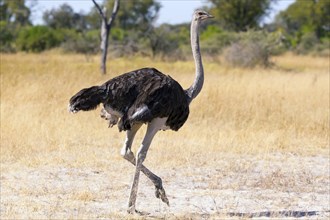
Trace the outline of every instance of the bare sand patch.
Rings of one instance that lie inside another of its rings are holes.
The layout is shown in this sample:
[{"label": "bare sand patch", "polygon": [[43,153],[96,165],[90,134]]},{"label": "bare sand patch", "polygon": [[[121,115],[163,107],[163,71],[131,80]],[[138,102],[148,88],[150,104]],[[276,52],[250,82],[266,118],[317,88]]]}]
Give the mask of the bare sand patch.
[{"label": "bare sand patch", "polygon": [[42,166],[37,168],[21,167],[21,169],[1,173],[1,219],[16,219],[21,218],[46,219],[84,219],[107,218],[114,219],[131,218],[196,219],[240,218],[279,218],[326,219],[330,217],[329,208],[330,196],[329,157],[302,157],[291,155],[279,154],[269,155],[264,158],[229,154],[220,157],[218,161],[209,163],[199,167],[189,165],[165,169],[160,166],[156,167],[156,173],[163,178],[164,187],[170,200],[170,208],[154,197],[154,185],[143,175],[139,188],[137,206],[138,210],[149,214],[141,216],[131,216],[125,213],[134,167],[124,160],[113,164],[109,170],[104,169],[110,165],[105,163],[103,167],[66,167],[62,165]]}]

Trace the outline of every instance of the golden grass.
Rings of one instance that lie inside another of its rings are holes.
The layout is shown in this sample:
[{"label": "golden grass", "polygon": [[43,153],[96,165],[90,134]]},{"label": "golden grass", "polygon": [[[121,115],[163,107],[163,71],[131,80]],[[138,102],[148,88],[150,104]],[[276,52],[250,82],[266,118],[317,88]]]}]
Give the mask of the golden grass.
[{"label": "golden grass", "polygon": [[[329,59],[304,56],[288,55],[274,58],[275,67],[271,69],[253,69],[249,70],[227,67],[220,62],[205,62],[205,83],[201,94],[191,105],[191,115],[180,132],[159,132],[153,142],[145,162],[162,177],[173,208],[160,208],[159,201],[152,197],[153,188],[142,174],[138,208],[158,211],[157,218],[174,219],[226,218],[232,211],[240,213],[242,206],[249,213],[262,210],[266,207],[269,211],[293,210],[297,207],[317,207],[326,207],[329,193],[328,159],[329,147]],[[130,178],[134,168],[120,157],[119,153],[125,134],[119,133],[116,127],[109,129],[106,122],[99,117],[99,110],[72,115],[67,112],[68,99],[82,88],[101,83],[121,73],[150,65],[170,75],[187,88],[193,80],[194,66],[192,62],[166,63],[145,58],[111,59],[108,64],[110,74],[102,77],[99,72],[99,56],[86,58],[82,55],[64,55],[56,53],[45,53],[39,55],[27,54],[1,55],[1,217],[7,219],[29,218],[36,219],[94,219],[99,218],[122,219],[137,219],[125,214],[125,203],[130,183]],[[134,150],[140,144],[145,129],[141,129],[134,144]],[[148,198],[145,203],[142,198]],[[206,202],[211,198],[213,202]]]},{"label": "golden grass", "polygon": [[[184,164],[191,162],[202,164],[218,160],[214,155],[229,152],[241,154],[266,154],[270,152],[288,152],[301,155],[327,154],[329,147],[329,62],[327,58],[297,56],[289,55],[274,58],[276,69],[233,69],[214,62],[205,62],[206,80],[201,94],[191,105],[191,114],[183,128],[178,132],[159,132],[149,152],[146,162],[155,165],[160,161],[163,166]],[[28,54],[6,55],[1,53],[1,157],[2,169],[18,167],[22,164],[34,166],[63,163],[73,167],[90,165],[102,167],[104,161],[120,159],[119,151],[124,139],[124,133],[119,133],[117,128],[108,129],[106,122],[99,117],[99,110],[72,115],[67,112],[68,99],[82,88],[101,83],[119,74],[135,69],[147,66],[155,67],[165,73],[169,74],[186,88],[193,82],[194,66],[192,62],[184,62],[166,63],[145,58],[115,59],[108,62],[109,75],[101,76],[99,72],[99,56],[92,57],[88,60],[82,55],[69,55],[45,53],[38,55]],[[135,143],[135,150],[141,139],[144,132],[140,132]],[[89,199],[87,194],[80,197]]]}]

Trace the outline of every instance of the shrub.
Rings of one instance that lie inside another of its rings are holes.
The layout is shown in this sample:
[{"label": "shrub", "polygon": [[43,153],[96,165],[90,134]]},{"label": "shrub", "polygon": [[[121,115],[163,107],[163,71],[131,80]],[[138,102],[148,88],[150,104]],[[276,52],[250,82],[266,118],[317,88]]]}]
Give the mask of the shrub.
[{"label": "shrub", "polygon": [[328,57],[330,57],[330,39],[329,37],[325,37],[320,40],[320,43],[315,46],[314,47],[314,51],[313,55]]},{"label": "shrub", "polygon": [[210,25],[209,25],[205,31],[201,33],[201,42],[202,46],[201,48],[203,55],[210,56],[215,56],[221,53],[225,47],[226,48],[231,42],[235,41],[236,36],[234,33],[221,30],[218,26]]},{"label": "shrub", "polygon": [[159,58],[163,60],[167,60],[172,61],[180,59],[183,59],[182,54],[180,48],[180,34],[178,34],[174,31],[173,30],[171,26],[166,24],[149,31],[149,32],[144,35],[148,41],[144,42],[141,39],[140,41],[142,44],[143,48],[139,48],[147,52],[149,50],[146,48],[150,48],[151,56],[154,58]]},{"label": "shrub", "polygon": [[132,56],[136,54],[141,53],[141,50],[143,50],[143,43],[141,39],[140,40],[139,35],[137,32],[133,31],[129,31],[125,30],[126,31],[121,31],[115,28],[112,30],[115,30],[114,33],[111,33],[111,37],[109,40],[108,52],[111,57],[126,57]]},{"label": "shrub", "polygon": [[4,21],[0,21],[0,52],[4,52],[6,53],[15,51],[13,43],[14,43],[15,29],[6,22]]},{"label": "shrub", "polygon": [[99,49],[100,44],[99,33],[96,29],[96,31],[89,31],[85,33],[78,33],[74,31],[68,30],[64,30],[65,35],[64,37],[65,41],[60,45],[64,52],[78,53],[89,54],[96,54]]},{"label": "shrub", "polygon": [[251,68],[257,66],[261,66],[266,67],[270,65],[270,61],[269,60],[270,56],[277,52],[278,54],[279,49],[282,45],[282,37],[281,33],[269,33],[262,31],[250,31],[246,32],[238,33],[238,34],[235,40],[224,52],[225,59],[231,66],[247,67]]},{"label": "shrub", "polygon": [[306,54],[312,51],[313,47],[317,45],[320,41],[319,40],[315,34],[316,33],[311,32],[309,33],[305,33],[307,34],[302,35],[301,39],[298,45],[297,44],[296,52],[299,54]]},{"label": "shrub", "polygon": [[36,26],[32,27],[27,27],[23,29],[19,32],[18,38],[16,42],[19,49],[25,51],[39,52],[55,47],[59,45],[63,38],[63,36],[59,33],[52,29],[46,26]]},{"label": "shrub", "polygon": [[237,66],[246,68],[247,67],[249,68],[254,67],[258,65],[263,66],[268,66],[269,64],[269,55],[267,51],[259,42],[237,42],[231,45],[225,52],[225,58],[228,63],[233,66]]}]

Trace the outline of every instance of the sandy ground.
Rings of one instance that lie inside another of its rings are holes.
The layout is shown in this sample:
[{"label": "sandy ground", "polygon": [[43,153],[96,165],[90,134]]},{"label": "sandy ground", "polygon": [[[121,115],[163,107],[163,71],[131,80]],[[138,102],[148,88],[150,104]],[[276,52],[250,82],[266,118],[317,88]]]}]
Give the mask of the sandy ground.
[{"label": "sandy ground", "polygon": [[309,157],[300,157],[290,154],[272,154],[263,158],[259,157],[239,155],[223,155],[216,161],[212,161],[201,166],[189,165],[166,169],[159,166],[151,169],[161,177],[170,202],[170,208],[154,197],[154,186],[145,176],[141,174],[137,203],[137,209],[146,213],[141,216],[130,216],[126,214],[126,208],[134,167],[124,160],[116,163],[109,161],[101,167],[74,167],[47,165],[32,168],[23,166],[18,169],[5,169],[13,166],[9,164],[2,164],[2,170],[11,170],[1,173],[1,219],[17,219],[21,218],[44,219],[94,219],[99,218],[113,219],[142,218],[185,219],[189,218],[194,219],[252,218],[261,219],[269,218],[308,219],[330,219],[330,197],[329,158],[325,156]]}]

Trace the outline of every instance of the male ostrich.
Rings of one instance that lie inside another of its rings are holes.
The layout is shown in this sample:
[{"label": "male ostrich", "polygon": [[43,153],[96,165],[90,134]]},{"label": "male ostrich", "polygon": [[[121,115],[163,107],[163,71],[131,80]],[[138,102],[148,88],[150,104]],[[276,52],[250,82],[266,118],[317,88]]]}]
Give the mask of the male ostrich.
[{"label": "male ostrich", "polygon": [[[162,184],[162,180],[142,164],[145,159],[152,140],[156,133],[160,130],[172,129],[176,131],[180,129],[187,119],[189,114],[189,105],[194,98],[199,94],[202,88],[204,79],[204,74],[199,45],[199,27],[202,21],[212,17],[214,17],[202,10],[196,10],[193,15],[191,26],[191,44],[196,70],[194,83],[185,91],[177,81],[153,68],[144,68],[129,72],[114,78],[104,83],[103,85],[86,88],[80,91],[70,99],[69,108],[70,112],[75,113],[81,110],[86,111],[93,110],[102,102],[104,107],[101,112],[101,116],[109,120],[109,127],[118,124],[119,131],[126,131],[126,139],[120,154],[127,160],[136,166],[134,178],[130,194],[128,208],[128,213],[134,213],[140,172],[141,171],[154,183],[156,190],[154,194],[169,206],[169,202]],[[147,131],[140,147],[137,152],[136,158],[131,150],[131,146],[135,135],[143,123],[147,123]]]}]

